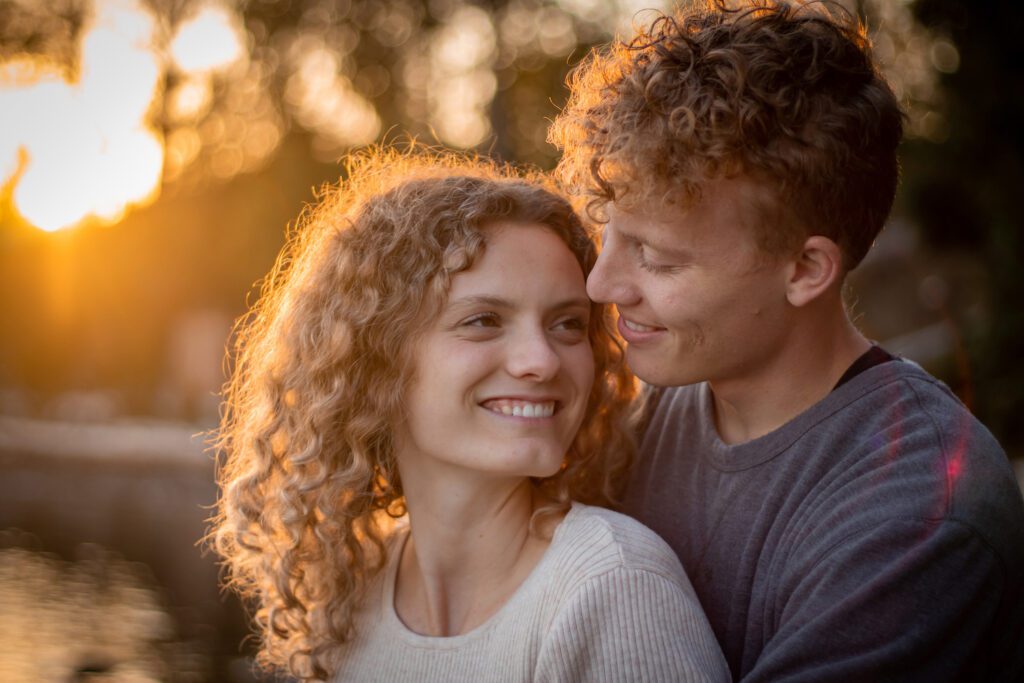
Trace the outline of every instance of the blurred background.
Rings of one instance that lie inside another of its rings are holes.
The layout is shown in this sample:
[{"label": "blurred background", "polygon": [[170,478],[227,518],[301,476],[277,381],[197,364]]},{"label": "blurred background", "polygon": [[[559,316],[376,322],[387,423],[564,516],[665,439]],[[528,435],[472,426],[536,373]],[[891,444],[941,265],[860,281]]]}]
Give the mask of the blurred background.
[{"label": "blurred background", "polygon": [[[550,168],[557,152],[545,142],[546,127],[566,98],[565,75],[589,50],[669,3],[645,0],[0,0],[0,679],[7,681],[254,681],[245,617],[236,600],[218,591],[216,562],[197,545],[214,498],[213,455],[205,451],[204,433],[215,425],[231,323],[252,301],[290,225],[322,184],[339,179],[338,158],[352,147],[409,136]],[[1022,225],[1024,86],[1022,12],[1008,0],[847,0],[869,25],[878,57],[909,113],[909,133],[902,150],[904,177],[895,213],[869,258],[853,275],[849,295],[858,323],[870,337],[920,363],[947,382],[1000,439],[1019,473],[1024,457],[1024,309]]]}]

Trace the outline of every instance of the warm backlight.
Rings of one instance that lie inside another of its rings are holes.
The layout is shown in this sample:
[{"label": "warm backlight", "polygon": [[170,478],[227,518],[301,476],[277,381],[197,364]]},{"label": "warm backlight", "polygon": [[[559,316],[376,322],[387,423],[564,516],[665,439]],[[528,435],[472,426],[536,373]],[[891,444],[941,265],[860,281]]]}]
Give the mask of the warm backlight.
[{"label": "warm backlight", "polygon": [[211,6],[203,9],[194,17],[181,25],[170,46],[171,54],[177,65],[182,71],[190,72],[211,70],[224,67],[236,61],[243,55],[242,30],[236,17],[222,8]]},{"label": "warm backlight", "polygon": [[[111,222],[118,220],[128,206],[151,202],[159,192],[164,165],[164,140],[146,123],[155,99],[161,97],[162,65],[154,48],[155,17],[133,0],[106,0],[95,3],[95,18],[83,34],[79,72],[74,82],[69,82],[51,66],[35,58],[22,58],[2,66],[0,77],[0,181],[7,182],[17,172],[11,198],[19,213],[32,224],[48,232],[71,226],[90,218]],[[236,62],[243,53],[240,25],[224,10],[210,6],[182,24],[169,46],[175,65],[186,74],[214,70]]]},{"label": "warm backlight", "polygon": [[[152,49],[153,17],[133,2],[116,0],[97,3],[95,18],[83,38],[78,82],[70,83],[43,67],[26,63],[6,65],[0,101],[10,124],[1,131],[0,154],[15,155],[22,163],[13,165],[10,159],[0,159],[0,167],[9,172],[12,165],[22,170],[11,195],[18,211],[27,221],[47,231],[68,227],[90,217],[108,221],[118,220],[127,205],[150,202],[158,192],[163,163],[163,142],[144,121],[157,91],[161,71]],[[16,73],[37,73],[33,83],[17,82]]]}]

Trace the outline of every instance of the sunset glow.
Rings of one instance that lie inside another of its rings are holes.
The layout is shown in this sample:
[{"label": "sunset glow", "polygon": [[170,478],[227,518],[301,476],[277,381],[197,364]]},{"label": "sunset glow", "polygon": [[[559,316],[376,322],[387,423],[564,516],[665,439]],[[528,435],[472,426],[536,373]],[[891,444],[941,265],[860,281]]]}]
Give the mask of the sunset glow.
[{"label": "sunset glow", "polygon": [[[163,143],[144,121],[158,89],[160,69],[151,47],[154,17],[131,1],[97,3],[95,19],[83,37],[79,82],[69,83],[55,72],[45,73],[33,84],[13,83],[0,90],[0,106],[12,125],[3,127],[0,166],[7,173],[19,165],[9,157],[23,155],[22,173],[13,191],[13,203],[24,218],[41,229],[51,231],[77,224],[89,216],[110,222],[119,219],[127,205],[152,201],[158,192],[163,163]],[[6,70],[30,67],[13,65]]]},{"label": "sunset glow", "polygon": [[[80,30],[69,30],[64,48],[11,53],[0,66],[0,181],[17,215],[47,232],[91,221],[116,222],[128,208],[155,201],[163,183],[222,181],[264,167],[294,125],[311,134],[310,153],[320,161],[333,162],[350,147],[373,143],[385,131],[409,131],[461,149],[485,146],[494,141],[493,104],[500,91],[515,85],[520,70],[528,75],[549,59],[566,60],[584,42],[604,37],[598,26],[624,33],[650,19],[649,7],[667,7],[665,0],[561,0],[539,7],[519,2],[493,13],[470,3],[439,3],[434,23],[425,24],[403,3],[367,3],[367,16],[309,9],[295,28],[279,29],[272,40],[263,19],[245,20],[242,9],[227,0],[199,0],[159,18],[144,0],[84,0]],[[872,37],[876,53],[898,96],[909,103],[908,134],[942,141],[950,132],[937,75],[958,70],[961,56],[951,39],[915,23],[908,4],[867,0],[879,26]],[[542,132],[555,94],[519,98],[516,111],[502,114],[542,158],[551,153]],[[365,58],[360,46],[376,45],[384,60]]]},{"label": "sunset glow", "polygon": [[172,57],[179,68],[186,72],[214,70],[231,64],[243,56],[242,29],[236,16],[220,7],[209,6],[203,9],[194,17],[182,24],[172,41],[170,48]]}]

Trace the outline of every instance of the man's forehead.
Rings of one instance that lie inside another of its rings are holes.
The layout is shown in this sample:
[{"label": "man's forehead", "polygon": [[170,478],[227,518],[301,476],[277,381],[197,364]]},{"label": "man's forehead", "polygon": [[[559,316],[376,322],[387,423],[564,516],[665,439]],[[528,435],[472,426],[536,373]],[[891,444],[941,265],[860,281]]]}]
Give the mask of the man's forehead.
[{"label": "man's forehead", "polygon": [[673,214],[633,207],[627,208],[610,205],[608,209],[608,221],[606,229],[612,231],[618,238],[646,245],[666,254],[683,254],[689,252],[700,240],[699,231],[687,226],[686,222]]},{"label": "man's forehead", "polygon": [[703,225],[725,222],[754,228],[763,220],[765,209],[776,202],[775,189],[766,183],[744,175],[734,177],[710,179],[691,186],[685,191],[662,187],[648,191],[642,196],[630,196],[611,202],[606,206],[607,218],[618,229],[631,223],[671,230],[697,230]]}]

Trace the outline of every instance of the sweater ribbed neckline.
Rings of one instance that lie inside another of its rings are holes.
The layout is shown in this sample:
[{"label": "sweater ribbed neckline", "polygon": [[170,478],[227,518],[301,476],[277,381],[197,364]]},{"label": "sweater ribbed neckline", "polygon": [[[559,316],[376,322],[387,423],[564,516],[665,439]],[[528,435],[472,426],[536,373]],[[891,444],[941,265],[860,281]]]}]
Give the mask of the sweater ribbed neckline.
[{"label": "sweater ribbed neckline", "polygon": [[531,595],[535,590],[535,585],[542,581],[547,574],[545,567],[552,561],[561,538],[574,523],[586,506],[572,501],[570,509],[555,529],[550,543],[532,570],[504,604],[484,622],[468,632],[453,636],[431,636],[418,633],[408,628],[398,615],[394,603],[397,572],[403,550],[410,534],[410,529],[407,524],[393,543],[383,579],[384,584],[382,606],[385,627],[396,637],[415,647],[430,649],[456,649],[479,640],[517,610],[520,603],[533,599]]}]

